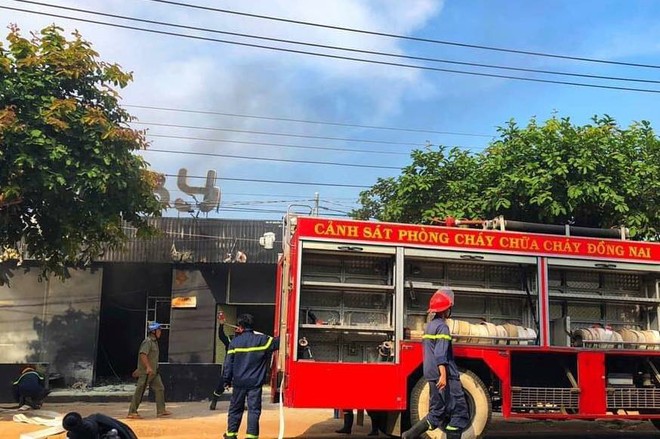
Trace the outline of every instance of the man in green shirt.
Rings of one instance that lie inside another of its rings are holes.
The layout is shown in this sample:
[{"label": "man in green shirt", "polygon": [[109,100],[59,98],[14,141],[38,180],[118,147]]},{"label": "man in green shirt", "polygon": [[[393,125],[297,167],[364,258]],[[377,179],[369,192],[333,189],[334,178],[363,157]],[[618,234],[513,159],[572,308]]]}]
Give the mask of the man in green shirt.
[{"label": "man in green shirt", "polygon": [[143,341],[139,349],[137,369],[134,373],[138,379],[127,417],[134,419],[139,419],[138,408],[141,402],[147,386],[154,392],[156,401],[157,413],[157,417],[168,416],[172,413],[167,411],[165,406],[164,391],[164,386],[158,371],[159,348],[158,343],[162,331],[160,323],[154,322],[149,324],[148,329],[149,333],[147,338]]}]

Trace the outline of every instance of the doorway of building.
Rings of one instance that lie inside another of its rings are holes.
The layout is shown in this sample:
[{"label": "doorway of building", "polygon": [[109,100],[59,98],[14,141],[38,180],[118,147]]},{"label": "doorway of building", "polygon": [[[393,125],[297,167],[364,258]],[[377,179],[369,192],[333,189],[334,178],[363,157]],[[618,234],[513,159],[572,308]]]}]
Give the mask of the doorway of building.
[{"label": "doorway of building", "polygon": [[[170,302],[172,275],[171,265],[165,264],[149,264],[117,263],[104,265],[98,338],[94,380],[96,386],[121,382],[135,382],[131,375],[136,366],[139,347],[146,335],[146,320],[162,319],[169,329]],[[161,354],[160,361],[167,361],[169,330],[165,329],[159,344]]]},{"label": "doorway of building", "polygon": [[[224,327],[225,334],[227,334],[230,339],[233,337],[234,329],[233,325],[235,325],[237,315],[235,306],[224,304],[216,304],[216,316],[219,312],[223,312],[226,320],[226,324]],[[215,351],[214,355],[215,363],[223,365],[226,354],[225,348],[217,335],[218,333],[218,323],[216,317],[215,341]]]},{"label": "doorway of building", "polygon": [[[161,324],[162,329],[159,341],[159,362],[168,362],[168,353],[170,329],[171,305],[171,296],[154,296],[148,295],[147,300],[145,317],[145,329],[152,322],[157,322]],[[144,337],[148,335],[146,329]]]}]

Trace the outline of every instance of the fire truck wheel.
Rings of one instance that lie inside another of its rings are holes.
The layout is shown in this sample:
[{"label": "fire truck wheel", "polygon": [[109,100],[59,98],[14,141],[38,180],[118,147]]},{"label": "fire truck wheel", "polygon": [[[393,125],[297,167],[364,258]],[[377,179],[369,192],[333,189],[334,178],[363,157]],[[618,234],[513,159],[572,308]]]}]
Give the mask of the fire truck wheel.
[{"label": "fire truck wheel", "polygon": [[660,419],[652,419],[651,422],[656,429],[660,430]]},{"label": "fire truck wheel", "polygon": [[[470,414],[470,423],[462,435],[462,439],[479,439],[485,436],[486,431],[491,419],[492,411],[491,400],[485,385],[477,375],[468,370],[462,370],[460,378],[465,394]],[[422,376],[412,389],[410,397],[410,407],[411,423],[414,424],[428,413],[429,403],[428,383]],[[427,437],[434,439],[446,439],[446,433],[440,428],[432,431],[426,432]]]}]

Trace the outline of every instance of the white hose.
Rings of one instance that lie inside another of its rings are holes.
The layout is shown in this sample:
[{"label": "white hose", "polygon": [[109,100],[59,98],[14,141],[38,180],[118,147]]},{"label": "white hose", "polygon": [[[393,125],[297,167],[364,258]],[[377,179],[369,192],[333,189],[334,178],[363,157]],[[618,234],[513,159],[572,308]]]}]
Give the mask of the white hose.
[{"label": "white hose", "polygon": [[283,372],[279,392],[279,428],[278,439],[284,439],[284,432],[285,424],[284,417],[283,396],[283,392],[285,375]]}]

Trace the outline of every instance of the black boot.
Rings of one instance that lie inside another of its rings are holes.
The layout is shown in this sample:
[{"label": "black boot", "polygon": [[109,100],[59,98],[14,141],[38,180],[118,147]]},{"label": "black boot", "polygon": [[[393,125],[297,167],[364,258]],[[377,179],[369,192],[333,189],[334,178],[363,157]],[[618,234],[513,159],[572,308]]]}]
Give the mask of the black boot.
[{"label": "black boot", "polygon": [[216,410],[216,406],[218,401],[218,397],[214,395],[213,395],[211,399],[211,404],[210,402],[209,410]]},{"label": "black boot", "polygon": [[343,415],[344,424],[342,428],[338,430],[334,431],[337,433],[346,434],[351,434],[354,417],[352,409],[351,411],[344,411],[344,417]]},{"label": "black boot", "polygon": [[427,420],[427,417],[425,417],[420,420],[408,430],[402,434],[401,439],[416,439],[420,437],[424,433],[429,430],[430,426]]},{"label": "black boot", "polygon": [[375,411],[367,411],[368,414],[371,420],[371,430],[368,434],[368,436],[378,436],[381,429],[385,431],[382,427],[386,421],[386,416],[383,412]]},{"label": "black boot", "polygon": [[462,430],[452,430],[446,429],[446,439],[461,439],[462,435]]}]

